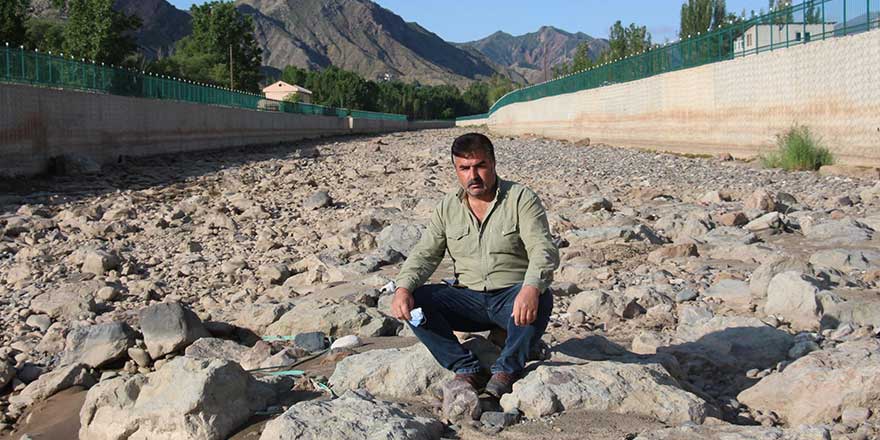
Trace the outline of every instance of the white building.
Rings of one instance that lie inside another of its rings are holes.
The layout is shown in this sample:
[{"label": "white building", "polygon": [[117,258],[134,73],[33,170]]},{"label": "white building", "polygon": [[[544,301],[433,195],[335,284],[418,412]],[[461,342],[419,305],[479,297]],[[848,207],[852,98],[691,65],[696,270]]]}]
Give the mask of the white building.
[{"label": "white building", "polygon": [[815,38],[822,38],[823,34],[831,36],[835,28],[835,23],[806,24],[802,23],[789,23],[787,24],[758,24],[747,29],[742,36],[734,40],[734,56],[740,56],[747,55],[751,53],[760,52],[781,47],[808,42]]},{"label": "white building", "polygon": [[312,103],[312,92],[309,90],[299,86],[289,84],[283,81],[279,81],[264,88],[263,91],[267,99],[282,101],[289,97],[289,99],[295,102]]}]

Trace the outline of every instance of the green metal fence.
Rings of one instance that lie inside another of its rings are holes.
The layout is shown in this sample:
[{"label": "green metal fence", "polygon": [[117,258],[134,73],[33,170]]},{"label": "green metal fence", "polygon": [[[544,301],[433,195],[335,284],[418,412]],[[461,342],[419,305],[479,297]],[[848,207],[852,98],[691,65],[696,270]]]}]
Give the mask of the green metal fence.
[{"label": "green metal fence", "polygon": [[[494,103],[490,109],[489,115],[506,105],[642,79],[664,73],[766,52],[808,43],[867,31],[880,28],[880,0],[807,0],[802,3],[774,11],[740,23],[730,23],[713,31],[693,36],[674,43],[659,45],[645,52],[610,62],[546,82],[515,90],[507,94]],[[458,119],[485,117],[484,115],[475,115]]]},{"label": "green metal fence", "polygon": [[126,96],[181,101],[256,110],[275,110],[288,113],[345,117],[391,120],[407,120],[405,115],[371,112],[309,104],[267,100],[263,95],[205,84],[92,62],[85,60],[28,50],[23,47],[11,47],[7,44],[0,48],[0,81],[10,82],[65,89],[73,89]]}]

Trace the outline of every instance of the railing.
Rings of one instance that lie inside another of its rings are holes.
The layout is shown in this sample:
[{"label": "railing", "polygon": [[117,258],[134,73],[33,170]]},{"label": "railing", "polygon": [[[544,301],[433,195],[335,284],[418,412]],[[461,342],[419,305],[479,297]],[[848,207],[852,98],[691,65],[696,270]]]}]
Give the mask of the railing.
[{"label": "railing", "polygon": [[[880,27],[880,0],[806,0],[800,4],[787,7],[738,23],[728,23],[716,30],[695,36],[673,43],[657,46],[647,51],[600,65],[546,82],[518,89],[503,96],[491,106],[488,115],[507,105],[647,78],[655,75],[756,54],[832,38],[863,32]],[[457,119],[481,118],[485,115],[475,115]]]},{"label": "railing", "polygon": [[349,116],[372,119],[407,120],[405,115],[360,111],[305,103],[267,100],[264,95],[169,77],[57,55],[27,50],[23,47],[11,47],[7,44],[0,48],[0,81],[64,89],[73,89],[124,96],[169,100],[233,107],[255,110],[271,110],[289,113],[343,117]]}]

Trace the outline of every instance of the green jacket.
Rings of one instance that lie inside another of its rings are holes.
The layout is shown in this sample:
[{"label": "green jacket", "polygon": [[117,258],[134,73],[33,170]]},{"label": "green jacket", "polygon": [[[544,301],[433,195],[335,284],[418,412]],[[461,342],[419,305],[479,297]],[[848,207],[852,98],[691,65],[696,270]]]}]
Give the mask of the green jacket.
[{"label": "green jacket", "polygon": [[505,288],[521,283],[533,286],[544,292],[551,283],[554,270],[559,266],[559,251],[552,241],[546,213],[537,195],[524,185],[499,179],[496,197],[490,206],[481,226],[467,205],[463,188],[447,194],[435,210],[419,242],[411,251],[396,280],[396,285],[412,292],[423,284],[433,274],[447,250],[454,263],[454,270],[461,286],[478,291],[488,291]]}]

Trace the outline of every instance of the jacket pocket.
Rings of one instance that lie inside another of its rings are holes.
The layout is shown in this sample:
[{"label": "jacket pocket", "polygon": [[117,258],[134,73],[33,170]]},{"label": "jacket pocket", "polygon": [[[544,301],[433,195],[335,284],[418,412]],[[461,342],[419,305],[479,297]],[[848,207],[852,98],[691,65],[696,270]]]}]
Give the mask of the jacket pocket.
[{"label": "jacket pocket", "polygon": [[518,225],[515,221],[505,223],[495,235],[491,243],[492,245],[490,249],[490,253],[513,254],[519,254],[524,252],[524,245],[523,245],[520,237]]},{"label": "jacket pocket", "polygon": [[459,259],[469,253],[473,244],[470,238],[470,228],[467,224],[447,227],[446,234],[447,247],[452,258]]}]

